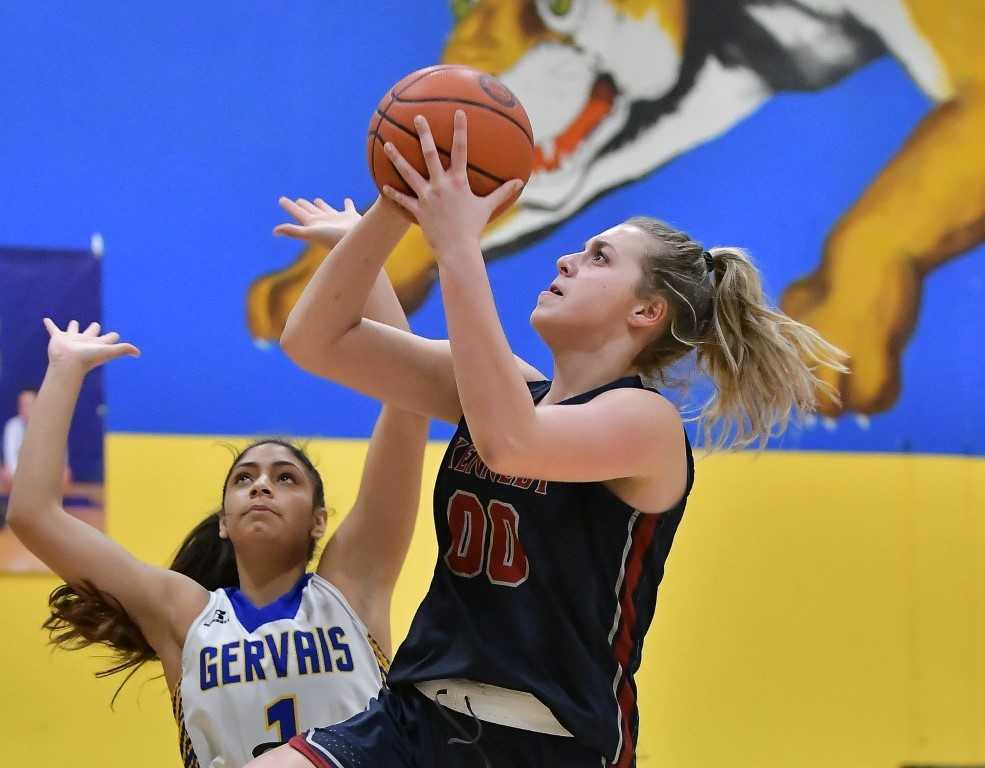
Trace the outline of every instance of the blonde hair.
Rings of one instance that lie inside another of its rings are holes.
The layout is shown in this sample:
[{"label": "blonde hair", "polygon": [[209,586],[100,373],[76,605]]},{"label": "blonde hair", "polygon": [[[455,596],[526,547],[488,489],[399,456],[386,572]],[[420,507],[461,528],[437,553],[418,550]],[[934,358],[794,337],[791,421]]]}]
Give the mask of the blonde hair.
[{"label": "blonde hair", "polygon": [[668,367],[694,350],[698,369],[710,378],[716,392],[702,405],[696,419],[701,422],[705,447],[712,449],[745,447],[756,442],[762,447],[770,437],[784,432],[792,416],[814,412],[819,391],[837,403],[837,393],[817,376],[817,369],[824,367],[844,372],[846,355],[810,328],[771,306],[764,295],[759,271],[743,249],[731,247],[704,248],[685,233],[651,217],[633,217],[624,223],[648,234],[656,246],[644,254],[643,273],[637,294],[644,299],[658,294],[666,299],[670,308],[667,330],[640,352],[634,363],[643,373],[666,381]]}]

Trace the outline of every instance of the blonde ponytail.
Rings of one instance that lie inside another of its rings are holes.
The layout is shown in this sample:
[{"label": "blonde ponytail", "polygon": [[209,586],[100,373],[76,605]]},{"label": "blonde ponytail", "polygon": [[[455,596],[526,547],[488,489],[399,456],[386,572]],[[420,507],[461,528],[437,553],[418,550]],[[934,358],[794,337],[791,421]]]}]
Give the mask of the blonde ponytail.
[{"label": "blonde ponytail", "polygon": [[645,374],[662,379],[668,366],[694,350],[699,370],[708,376],[716,388],[714,394],[703,404],[698,415],[706,449],[741,448],[757,442],[761,446],[788,427],[791,417],[815,411],[819,392],[837,403],[837,393],[816,375],[821,367],[844,372],[846,355],[814,331],[771,306],[764,295],[759,271],[743,249],[722,246],[708,251],[684,233],[650,217],[636,217],[625,222],[652,236],[656,247],[644,255],[643,276],[638,293],[643,297],[659,294],[667,300],[671,319],[664,334],[650,343],[634,361]]},{"label": "blonde ponytail", "polygon": [[711,248],[715,288],[706,337],[696,348],[698,364],[714,383],[716,391],[700,413],[706,445],[716,448],[726,445],[740,449],[757,441],[761,446],[772,436],[786,431],[791,415],[814,412],[819,392],[837,402],[837,393],[816,375],[821,366],[844,372],[845,354],[822,338],[817,332],[769,305],[763,292],[760,273],[742,248]]}]

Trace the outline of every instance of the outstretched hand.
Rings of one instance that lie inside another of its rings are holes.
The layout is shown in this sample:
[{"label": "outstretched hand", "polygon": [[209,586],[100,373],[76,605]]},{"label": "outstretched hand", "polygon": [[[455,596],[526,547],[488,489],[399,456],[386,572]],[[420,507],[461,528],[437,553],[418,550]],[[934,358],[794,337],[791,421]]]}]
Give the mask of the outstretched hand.
[{"label": "outstretched hand", "polygon": [[457,246],[478,244],[481,233],[494,212],[522,188],[523,182],[518,179],[509,180],[485,197],[476,196],[471,189],[467,174],[467,124],[465,112],[459,110],[455,113],[454,130],[449,169],[444,169],[427,120],[419,115],[414,119],[428,173],[427,180],[404,158],[392,143],[386,143],[384,149],[397,171],[415,193],[416,197],[402,193],[389,186],[383,188],[383,194],[408,211],[419,223],[439,262],[443,254]]},{"label": "outstretched hand", "polygon": [[74,368],[83,374],[111,360],[125,356],[139,357],[140,350],[132,344],[119,342],[120,337],[117,332],[110,332],[100,335],[100,324],[93,322],[84,331],[80,332],[78,321],[71,320],[65,330],[61,330],[50,318],[44,318],[43,322],[49,334],[48,357],[50,366]]},{"label": "outstretched hand", "polygon": [[302,198],[291,200],[282,196],[278,202],[281,207],[295,219],[296,224],[286,223],[278,225],[273,230],[274,234],[305,240],[330,250],[356,225],[361,218],[351,198],[345,198],[343,210],[337,210],[318,197],[312,202]]}]

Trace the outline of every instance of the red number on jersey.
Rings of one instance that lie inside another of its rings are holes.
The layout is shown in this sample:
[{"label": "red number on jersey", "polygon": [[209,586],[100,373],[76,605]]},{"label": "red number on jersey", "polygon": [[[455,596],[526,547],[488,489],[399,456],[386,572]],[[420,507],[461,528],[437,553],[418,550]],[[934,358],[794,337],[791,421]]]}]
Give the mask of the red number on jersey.
[{"label": "red number on jersey", "polygon": [[[445,554],[445,560],[450,570],[460,576],[471,578],[481,573],[484,559],[486,563],[486,575],[490,582],[497,585],[515,587],[523,583],[529,577],[529,562],[519,537],[519,515],[512,505],[496,500],[491,500],[485,512],[477,496],[469,492],[457,491],[449,501],[448,516],[451,544]],[[491,531],[488,549],[488,557],[484,558],[484,543],[488,515]]]},{"label": "red number on jersey", "polygon": [[508,503],[492,500],[487,507],[492,528],[486,570],[489,580],[495,584],[515,587],[525,582],[529,574],[529,563],[519,537],[519,516],[515,508]]},{"label": "red number on jersey", "polygon": [[450,570],[460,576],[471,578],[476,576],[482,572],[482,566],[486,525],[486,518],[480,501],[474,494],[458,490],[449,501],[447,512],[451,539],[451,544],[445,555],[445,560]]}]

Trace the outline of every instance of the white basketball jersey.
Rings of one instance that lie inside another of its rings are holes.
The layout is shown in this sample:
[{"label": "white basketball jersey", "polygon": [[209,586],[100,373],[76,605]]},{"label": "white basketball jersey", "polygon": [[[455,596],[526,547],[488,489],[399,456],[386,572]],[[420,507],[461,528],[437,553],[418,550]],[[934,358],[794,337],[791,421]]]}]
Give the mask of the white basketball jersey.
[{"label": "white basketball jersey", "polygon": [[284,741],[309,728],[336,723],[364,710],[380,690],[388,661],[369,636],[366,628],[337,589],[316,574],[305,574],[295,587],[272,604],[257,609],[238,589],[212,591],[208,604],[189,629],[182,652],[182,677],[174,697],[175,716],[179,726],[181,754],[186,768],[239,768],[249,761],[258,745]]}]

